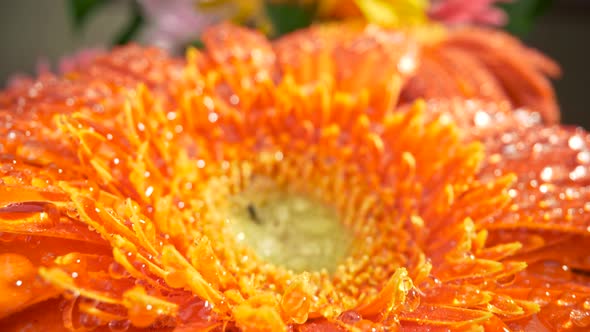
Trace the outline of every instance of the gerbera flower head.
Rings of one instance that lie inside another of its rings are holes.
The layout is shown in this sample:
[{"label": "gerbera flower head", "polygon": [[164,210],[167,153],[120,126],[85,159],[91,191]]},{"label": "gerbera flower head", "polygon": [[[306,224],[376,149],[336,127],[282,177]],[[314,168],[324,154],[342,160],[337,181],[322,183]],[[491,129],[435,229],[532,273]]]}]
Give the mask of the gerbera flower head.
[{"label": "gerbera flower head", "polygon": [[[206,30],[204,51],[191,50],[185,60],[171,59],[158,50],[129,46],[112,51],[61,78],[45,77],[28,85],[15,86],[0,94],[0,214],[1,280],[0,324],[7,329],[75,330],[144,328],[181,331],[198,330],[288,331],[380,330],[585,329],[590,323],[587,250],[588,240],[587,172],[590,139],[585,131],[555,127],[557,107],[544,73],[556,73],[556,65],[504,34],[470,28],[425,35],[423,30],[389,30],[365,24],[316,26],[271,42],[258,33],[226,24]],[[517,86],[506,78],[523,77]],[[525,55],[533,61],[518,61]]]}]

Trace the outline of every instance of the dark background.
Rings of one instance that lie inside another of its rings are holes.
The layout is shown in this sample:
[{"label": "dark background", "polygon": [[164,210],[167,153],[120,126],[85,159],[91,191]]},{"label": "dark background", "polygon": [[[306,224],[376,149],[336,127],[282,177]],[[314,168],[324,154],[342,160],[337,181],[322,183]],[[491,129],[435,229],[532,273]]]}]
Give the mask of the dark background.
[{"label": "dark background", "polygon": [[[128,14],[124,1],[116,2],[91,19],[83,32],[73,32],[63,0],[0,0],[0,86],[13,72],[33,72],[37,61],[42,56],[54,62],[60,55],[70,53],[82,47],[108,45],[118,30],[124,23]],[[526,43],[543,51],[561,64],[564,74],[562,78],[554,83],[562,109],[563,123],[580,125],[590,129],[590,84],[590,6],[590,0],[556,0],[549,12],[539,19],[533,30],[524,39]]]},{"label": "dark background", "polygon": [[560,63],[563,73],[562,78],[554,82],[562,112],[562,123],[581,125],[590,130],[590,13],[590,0],[557,0],[549,11],[538,20],[531,33],[524,37],[524,41],[529,45],[539,49]]}]

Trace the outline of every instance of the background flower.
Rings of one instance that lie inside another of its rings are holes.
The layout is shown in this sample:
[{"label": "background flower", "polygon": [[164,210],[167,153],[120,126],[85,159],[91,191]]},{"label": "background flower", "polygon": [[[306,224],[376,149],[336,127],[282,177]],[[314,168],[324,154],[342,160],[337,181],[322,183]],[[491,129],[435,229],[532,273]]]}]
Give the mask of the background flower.
[{"label": "background flower", "polygon": [[198,7],[198,1],[192,0],[139,0],[141,6],[146,17],[147,27],[144,33],[144,37],[149,43],[170,51],[177,52],[186,45],[197,39],[201,32],[207,27],[218,21],[231,17],[233,10],[231,4],[223,4],[203,10]]},{"label": "background flower", "polygon": [[[467,24],[504,25],[507,21],[506,10],[512,19],[509,28],[514,31],[524,32],[537,15],[541,14],[551,0],[520,0],[511,4],[497,7],[497,3],[506,1],[483,0],[471,1],[447,0],[436,0],[431,2],[427,0],[345,0],[341,1],[325,0],[258,0],[254,1],[238,0],[172,0],[168,1],[156,0],[128,0],[130,19],[116,39],[116,44],[124,44],[140,33],[143,41],[154,44],[167,50],[182,51],[185,46],[195,43],[199,44],[200,34],[207,25],[224,20],[229,20],[257,28],[269,35],[276,36],[304,27],[318,21],[344,18],[357,19],[363,17],[369,21],[386,27],[423,24],[428,18],[448,24]],[[93,12],[105,7],[106,2],[93,0],[88,1],[70,0],[73,20],[77,27],[81,27]]]},{"label": "background flower", "polygon": [[450,24],[462,24],[471,23],[493,25],[500,26],[505,24],[507,17],[505,12],[501,9],[495,6],[495,4],[503,1],[493,0],[474,0],[470,1],[458,0],[433,0],[430,8],[428,12],[429,16],[434,20]]}]

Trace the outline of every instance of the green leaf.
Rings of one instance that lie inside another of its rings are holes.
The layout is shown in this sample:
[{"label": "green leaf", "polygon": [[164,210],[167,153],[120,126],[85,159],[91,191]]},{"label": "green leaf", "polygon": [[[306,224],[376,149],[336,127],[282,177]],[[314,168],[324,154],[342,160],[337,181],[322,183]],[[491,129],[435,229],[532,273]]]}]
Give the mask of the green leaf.
[{"label": "green leaf", "polygon": [[102,7],[110,2],[110,0],[68,0],[68,6],[71,18],[73,23],[76,28],[81,28],[92,14],[101,9]]},{"label": "green leaf", "polygon": [[516,0],[508,3],[501,4],[500,7],[504,9],[508,16],[508,23],[505,27],[505,29],[514,34],[521,36],[521,37],[527,34],[532,28],[536,19],[547,11],[551,6],[554,0]]},{"label": "green leaf", "polygon": [[197,39],[188,44],[186,48],[193,47],[200,50],[205,49],[205,45],[201,39]]},{"label": "green leaf", "polygon": [[292,3],[287,3],[265,2],[265,8],[266,12],[272,24],[274,38],[296,30],[310,26],[314,19],[316,11],[316,5],[309,5],[305,6]]},{"label": "green leaf", "polygon": [[136,1],[130,2],[131,10],[130,9],[131,15],[127,23],[119,33],[112,44],[116,45],[122,45],[130,42],[137,34],[143,26],[145,22],[142,11],[140,5]]}]

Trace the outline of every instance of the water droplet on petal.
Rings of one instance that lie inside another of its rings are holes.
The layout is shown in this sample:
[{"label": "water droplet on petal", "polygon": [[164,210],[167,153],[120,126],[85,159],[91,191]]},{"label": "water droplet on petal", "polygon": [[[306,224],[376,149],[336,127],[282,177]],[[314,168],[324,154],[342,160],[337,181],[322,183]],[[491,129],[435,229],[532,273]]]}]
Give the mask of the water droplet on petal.
[{"label": "water droplet on petal", "polygon": [[130,325],[131,325],[129,320],[121,320],[119,321],[113,321],[109,322],[108,326],[111,332],[123,332],[127,331],[130,327]]}]

